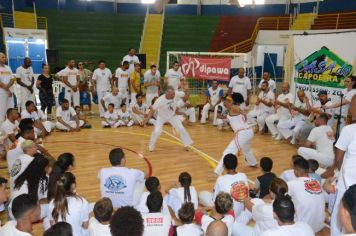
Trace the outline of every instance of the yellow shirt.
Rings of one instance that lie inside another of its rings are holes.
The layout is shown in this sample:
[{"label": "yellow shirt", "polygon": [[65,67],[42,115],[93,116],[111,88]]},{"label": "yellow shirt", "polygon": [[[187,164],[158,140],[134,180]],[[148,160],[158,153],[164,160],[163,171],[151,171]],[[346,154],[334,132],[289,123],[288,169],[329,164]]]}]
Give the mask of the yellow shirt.
[{"label": "yellow shirt", "polygon": [[135,87],[138,91],[137,92],[140,93],[141,91],[140,81],[141,79],[141,74],[139,72],[133,71],[130,76],[130,89],[131,93],[136,93],[136,90],[134,89],[133,85],[135,85]]}]

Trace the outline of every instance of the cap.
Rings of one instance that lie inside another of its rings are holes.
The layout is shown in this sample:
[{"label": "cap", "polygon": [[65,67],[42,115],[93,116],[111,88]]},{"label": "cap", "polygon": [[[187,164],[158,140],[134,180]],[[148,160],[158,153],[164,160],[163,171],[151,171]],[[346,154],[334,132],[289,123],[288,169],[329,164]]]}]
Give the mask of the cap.
[{"label": "cap", "polygon": [[319,92],[317,95],[319,96],[322,95],[327,95],[327,91],[326,90],[322,90],[320,91]]}]

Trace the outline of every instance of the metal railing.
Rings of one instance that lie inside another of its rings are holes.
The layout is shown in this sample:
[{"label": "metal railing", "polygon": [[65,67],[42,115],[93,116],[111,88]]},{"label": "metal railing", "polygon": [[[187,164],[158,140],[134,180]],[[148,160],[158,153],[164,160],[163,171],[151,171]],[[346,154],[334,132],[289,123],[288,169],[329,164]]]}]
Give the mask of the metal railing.
[{"label": "metal railing", "polygon": [[333,29],[352,28],[356,28],[356,11],[352,12],[342,13],[326,14],[318,15],[314,21],[314,26],[313,24],[312,29]]}]

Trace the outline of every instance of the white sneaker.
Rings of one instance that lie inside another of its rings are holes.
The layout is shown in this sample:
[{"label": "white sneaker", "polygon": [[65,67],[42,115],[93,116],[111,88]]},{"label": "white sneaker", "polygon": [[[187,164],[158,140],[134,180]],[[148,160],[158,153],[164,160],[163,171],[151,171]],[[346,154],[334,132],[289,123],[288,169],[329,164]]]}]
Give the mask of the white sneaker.
[{"label": "white sneaker", "polygon": [[296,139],[294,138],[292,138],[290,142],[293,146],[294,145],[296,144]]},{"label": "white sneaker", "polygon": [[276,141],[278,141],[282,139],[281,135],[279,133],[275,138]]}]

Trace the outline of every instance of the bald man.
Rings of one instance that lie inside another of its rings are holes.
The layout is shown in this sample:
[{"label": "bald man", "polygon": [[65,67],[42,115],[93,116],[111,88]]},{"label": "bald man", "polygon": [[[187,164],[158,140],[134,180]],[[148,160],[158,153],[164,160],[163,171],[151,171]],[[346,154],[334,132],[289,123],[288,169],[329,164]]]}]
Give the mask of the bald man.
[{"label": "bald man", "polygon": [[216,220],[209,224],[209,225],[206,232],[205,236],[228,236],[228,229],[225,223],[220,220]]},{"label": "bald man", "polygon": [[8,109],[9,108],[13,108],[14,106],[13,94],[12,85],[13,85],[16,78],[13,74],[11,69],[10,67],[6,65],[6,56],[5,54],[0,52],[0,126],[5,120],[5,116]]},{"label": "bald man", "polygon": [[292,136],[291,143],[291,144],[295,144],[300,132],[302,128],[306,122],[310,113],[308,108],[310,107],[309,101],[307,97],[304,92],[305,91],[299,90],[297,93],[297,98],[294,104],[290,106],[291,112],[291,118],[286,120],[280,121],[277,126],[278,131],[281,135],[283,138],[288,139]]},{"label": "bald man", "polygon": [[289,83],[285,82],[282,86],[282,92],[277,98],[277,99],[274,104],[277,113],[269,115],[266,119],[266,124],[273,137],[277,140],[279,140],[283,137],[279,134],[277,127],[278,123],[291,118],[291,114],[289,110],[290,105],[294,103],[294,97],[290,92],[290,87]]},{"label": "bald man", "polygon": [[249,105],[249,103],[251,92],[251,83],[250,79],[246,76],[245,77],[245,72],[244,68],[240,68],[237,75],[231,78],[231,79],[228,86],[228,94],[237,93],[239,93],[243,95],[244,99],[246,105]]},{"label": "bald man", "polygon": [[[113,91],[109,93],[109,92],[105,95],[103,97],[100,102],[102,106],[104,112],[106,112],[109,104],[114,104],[114,107],[117,112],[120,109],[121,105],[121,104],[126,102],[126,96],[122,93],[120,93],[117,87],[113,87],[112,90]],[[99,114],[102,115],[102,113]]]}]

